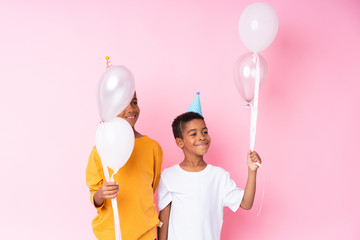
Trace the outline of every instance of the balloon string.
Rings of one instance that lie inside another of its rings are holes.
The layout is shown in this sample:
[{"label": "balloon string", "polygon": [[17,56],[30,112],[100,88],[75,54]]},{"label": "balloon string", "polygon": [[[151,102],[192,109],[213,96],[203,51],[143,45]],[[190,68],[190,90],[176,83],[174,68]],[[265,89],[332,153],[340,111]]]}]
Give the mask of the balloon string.
[{"label": "balloon string", "polygon": [[110,181],[114,181],[114,178],[113,178],[116,173],[117,175],[118,170],[114,171],[110,178]]},{"label": "balloon string", "polygon": [[262,196],[259,210],[257,214],[257,216],[259,216],[262,210],[262,209],[264,198],[265,182],[265,178],[264,171],[262,165],[259,164],[259,167],[262,168],[262,183],[263,181],[262,186]]},{"label": "balloon string", "polygon": [[[116,197],[112,199],[111,200],[113,210],[115,233],[115,239],[117,240],[121,240],[122,238],[121,234],[120,221],[119,213],[118,210],[117,199]],[[118,169],[114,171],[113,172],[110,178],[111,183],[112,182],[115,182],[114,177],[115,173],[116,175],[119,169]]]},{"label": "balloon string", "polygon": [[256,134],[257,114],[258,108],[258,97],[259,93],[260,75],[260,67],[259,56],[256,52],[254,55],[256,67],[255,87],[254,96],[254,100],[253,105],[249,105],[251,106],[251,110],[250,129],[250,150],[253,151],[254,151],[255,140]]},{"label": "balloon string", "polygon": [[113,211],[114,221],[115,239],[117,240],[121,240],[122,238],[121,234],[120,221],[119,215],[117,202],[117,198],[116,197],[112,199],[111,200]]},{"label": "balloon string", "polygon": [[[253,105],[250,104],[251,109],[251,113],[250,134],[250,151],[254,151],[255,140],[256,132],[257,117],[258,107],[258,97],[259,93],[260,77],[260,61],[258,53],[254,53],[255,62],[256,66],[256,71],[254,95],[254,101]],[[263,182],[262,197],[259,211],[257,215],[258,216],[260,215],[262,208],[264,197],[264,191],[265,177],[263,173]],[[262,165],[258,163],[257,165],[262,169]]]}]

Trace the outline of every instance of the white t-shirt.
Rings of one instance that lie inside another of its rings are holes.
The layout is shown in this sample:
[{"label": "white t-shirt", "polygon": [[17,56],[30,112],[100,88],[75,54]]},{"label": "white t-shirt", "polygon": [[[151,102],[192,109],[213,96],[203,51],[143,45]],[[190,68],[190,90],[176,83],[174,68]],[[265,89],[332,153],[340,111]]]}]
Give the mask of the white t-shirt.
[{"label": "white t-shirt", "polygon": [[188,172],[182,169],[178,164],[166,169],[162,172],[158,188],[158,201],[159,210],[163,209],[172,201],[169,221],[168,236],[168,240],[219,240],[223,221],[223,207],[226,206],[235,212],[239,207],[243,197],[244,191],[236,186],[235,182],[231,178],[229,173],[221,168],[208,164],[205,169],[199,172]]}]

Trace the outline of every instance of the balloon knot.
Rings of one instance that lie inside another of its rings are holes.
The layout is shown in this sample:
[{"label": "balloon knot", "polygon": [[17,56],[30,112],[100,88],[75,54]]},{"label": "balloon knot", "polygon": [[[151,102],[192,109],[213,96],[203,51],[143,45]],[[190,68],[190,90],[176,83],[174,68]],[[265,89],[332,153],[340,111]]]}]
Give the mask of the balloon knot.
[{"label": "balloon knot", "polygon": [[107,68],[111,67],[112,63],[111,65],[110,57],[108,56],[106,56],[106,66],[107,64],[106,68]]}]

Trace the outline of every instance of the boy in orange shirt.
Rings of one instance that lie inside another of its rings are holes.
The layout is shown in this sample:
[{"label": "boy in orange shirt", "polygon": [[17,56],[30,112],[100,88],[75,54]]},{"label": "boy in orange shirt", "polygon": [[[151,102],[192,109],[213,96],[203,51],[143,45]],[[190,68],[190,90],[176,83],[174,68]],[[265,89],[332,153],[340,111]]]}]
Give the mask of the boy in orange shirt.
[{"label": "boy in orange shirt", "polygon": [[[157,228],[159,221],[155,204],[153,200],[153,195],[158,185],[160,177],[163,154],[161,147],[156,141],[142,134],[135,130],[135,123],[139,117],[140,111],[135,93],[131,102],[124,111],[117,116],[127,120],[133,129],[135,137],[135,144],[132,154],[127,162],[114,176],[114,182],[105,182],[105,179],[100,157],[95,146],[90,155],[86,171],[86,181],[91,193],[91,201],[97,210],[98,214],[92,222],[93,230],[96,237],[101,240],[110,240],[115,239],[114,222],[112,210],[111,199],[116,197],[117,201],[120,220],[121,235],[123,240],[155,240],[157,233]],[[112,175],[111,168],[108,175]]]}]

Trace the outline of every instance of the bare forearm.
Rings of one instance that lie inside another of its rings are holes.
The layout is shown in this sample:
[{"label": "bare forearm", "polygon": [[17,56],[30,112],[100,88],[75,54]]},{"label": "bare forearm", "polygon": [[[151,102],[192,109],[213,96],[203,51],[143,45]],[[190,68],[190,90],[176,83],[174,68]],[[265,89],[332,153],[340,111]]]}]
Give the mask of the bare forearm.
[{"label": "bare forearm", "polygon": [[159,228],[158,239],[161,240],[167,240],[168,224],[168,223],[165,224],[164,222],[161,228]]},{"label": "bare forearm", "polygon": [[252,208],[255,196],[256,188],[256,176],[257,172],[250,169],[248,171],[248,177],[244,192],[244,196],[242,201],[240,207],[246,210],[248,210]]},{"label": "bare forearm", "polygon": [[164,208],[164,209],[160,211],[159,216],[160,221],[163,223],[161,227],[160,229],[159,227],[158,239],[161,240],[167,240],[168,231],[169,219],[171,208],[171,202],[169,205]]}]

